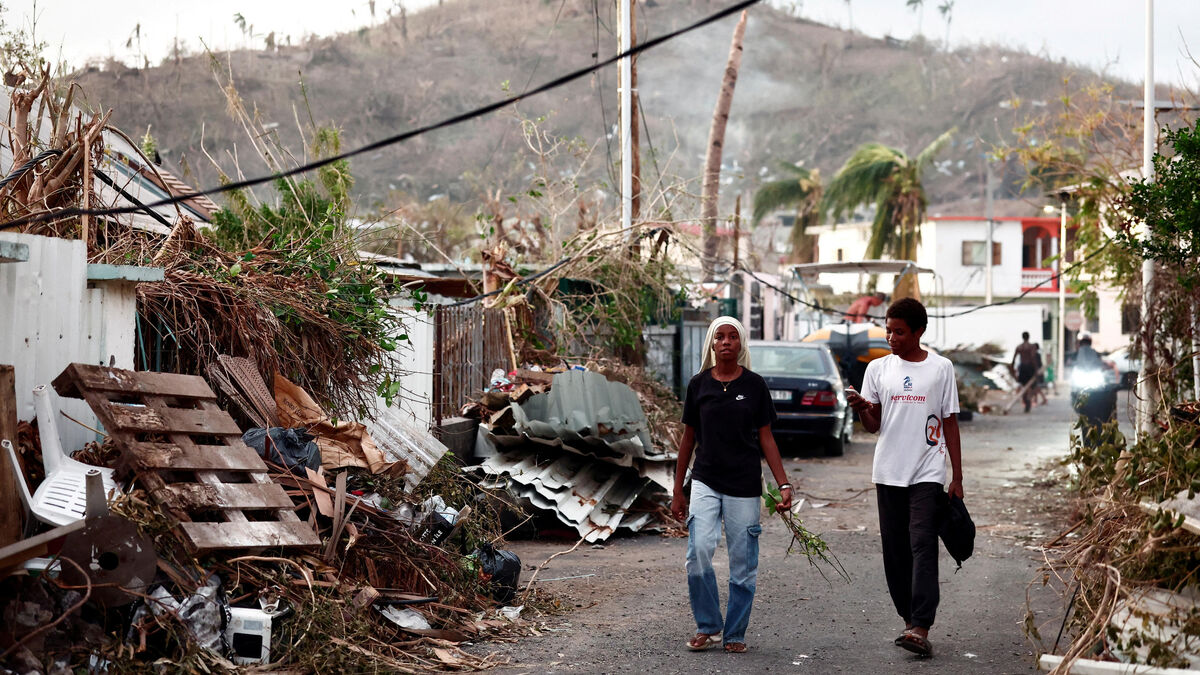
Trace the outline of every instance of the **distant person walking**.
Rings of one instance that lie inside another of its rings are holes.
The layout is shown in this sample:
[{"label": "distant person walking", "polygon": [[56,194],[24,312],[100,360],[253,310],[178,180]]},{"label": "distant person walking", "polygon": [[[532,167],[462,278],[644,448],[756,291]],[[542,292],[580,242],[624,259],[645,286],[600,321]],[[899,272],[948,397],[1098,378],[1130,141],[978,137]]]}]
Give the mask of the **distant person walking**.
[{"label": "distant person walking", "polygon": [[868,312],[874,307],[882,305],[886,301],[887,297],[883,292],[878,292],[871,295],[861,297],[852,302],[847,311],[846,316],[847,323],[869,323]]},{"label": "distant person walking", "polygon": [[957,419],[959,403],[953,364],[947,359],[924,350],[919,343],[928,322],[925,307],[916,299],[906,298],[894,302],[886,312],[887,339],[893,353],[868,363],[861,395],[849,388],[846,396],[868,432],[878,432],[871,477],[876,486],[885,577],[894,608],[905,623],[905,629],[893,643],[922,656],[933,654],[928,637],[940,599],[938,581],[938,515],[946,474],[946,457],[951,461],[952,476],[946,491],[953,496],[963,497],[960,440]]},{"label": "distant person walking", "polygon": [[[683,412],[684,433],[679,446],[671,510],[675,518],[686,521],[688,529],[686,567],[690,602],[698,632],[686,644],[693,651],[704,650],[722,641],[726,652],[743,653],[747,650],[745,636],[756,588],[759,547],[762,481],[761,460],[764,456],[779,486],[783,501],[777,507],[780,511],[791,507],[792,494],[770,426],[777,417],[764,378],[750,370],[750,357],[742,324],[732,317],[719,317],[709,325],[701,371],[689,381]],[[729,562],[729,593],[727,610],[723,619],[712,561],[724,523]],[[683,484],[694,450],[695,462],[691,472],[690,508]]]},{"label": "distant person walking", "polygon": [[1022,333],[1022,343],[1015,349],[1012,364],[1016,371],[1018,383],[1022,386],[1022,397],[1025,413],[1030,412],[1032,403],[1038,393],[1042,360],[1039,347],[1036,343],[1030,343],[1030,335],[1027,331]]}]

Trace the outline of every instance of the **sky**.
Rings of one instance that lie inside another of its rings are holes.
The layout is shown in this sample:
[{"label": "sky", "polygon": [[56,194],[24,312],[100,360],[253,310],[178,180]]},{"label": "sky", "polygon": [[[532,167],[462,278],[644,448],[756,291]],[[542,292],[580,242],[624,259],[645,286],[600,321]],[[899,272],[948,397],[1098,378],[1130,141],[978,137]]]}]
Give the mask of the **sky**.
[{"label": "sky", "polygon": [[[113,56],[130,63],[143,54],[155,64],[168,54],[176,37],[192,49],[199,49],[201,40],[216,50],[263,44],[263,37],[273,31],[281,44],[289,34],[294,42],[306,34],[324,35],[352,30],[372,22],[369,0],[325,1],[299,0],[123,0],[107,3],[103,12],[93,0],[0,0],[7,24],[28,30],[35,23],[38,38],[49,43],[52,55],[74,66]],[[1021,48],[1056,59],[1066,59],[1140,84],[1144,77],[1144,0],[953,0],[948,36],[953,46],[992,43]],[[905,0],[770,0],[777,7],[792,9],[807,18],[877,36],[912,37],[919,29],[928,39],[945,40],[948,26],[937,6],[946,0],[924,0],[919,11],[909,10]],[[1189,45],[1200,61],[1200,0],[1155,0],[1155,80],[1200,90],[1200,69],[1186,53]],[[398,0],[375,0],[376,21],[381,21]],[[233,19],[239,12],[257,37],[252,44]],[[433,4],[438,0],[402,0],[409,12]],[[139,25],[141,42],[127,48],[126,43]]]}]

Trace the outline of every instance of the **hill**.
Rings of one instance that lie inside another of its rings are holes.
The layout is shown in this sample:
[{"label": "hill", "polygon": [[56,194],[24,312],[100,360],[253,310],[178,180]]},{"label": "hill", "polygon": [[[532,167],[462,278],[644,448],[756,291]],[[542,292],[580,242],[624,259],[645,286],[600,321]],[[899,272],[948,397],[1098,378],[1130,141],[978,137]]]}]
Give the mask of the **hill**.
[{"label": "hill", "polygon": [[[231,171],[235,154],[245,176],[265,170],[250,150],[244,130],[225,113],[226,99],[213,75],[213,62],[233,76],[240,97],[293,148],[301,148],[297,125],[308,117],[340,127],[345,149],[462,112],[504,96],[503,83],[516,92],[616,52],[611,2],[595,17],[589,1],[453,0],[442,6],[388,19],[348,34],[263,50],[177,57],[152,68],[132,69],[115,64],[78,74],[91,104],[115,108],[113,122],[138,136],[149,127],[166,162],[200,185],[215,185],[216,173],[200,146]],[[968,203],[982,194],[982,155],[991,144],[1007,139],[1033,106],[1055,105],[1069,77],[1073,87],[1099,78],[1095,73],[1026,53],[986,46],[944,52],[931,42],[876,39],[815,23],[764,5],[752,9],[725,149],[724,199],[768,180],[779,161],[802,162],[830,177],[858,144],[874,140],[914,152],[951,126],[960,130],[929,180],[930,201]],[[511,112],[504,111],[353,160],[360,208],[382,204],[394,189],[423,199],[442,193],[462,202],[478,199],[486,187],[512,191],[527,189],[530,173],[519,123]],[[644,167],[652,179],[655,158],[664,173],[693,179],[701,170],[711,112],[719,88],[734,19],[725,20],[645,53],[639,60],[639,86],[646,129],[643,135]],[[606,182],[605,160],[618,149],[604,141],[616,122],[616,71],[612,68],[521,104],[524,116],[546,116],[545,129],[595,145],[601,156],[593,176]],[[639,5],[639,33],[643,39],[685,25],[723,5],[705,0],[651,0]],[[1024,174],[1010,166],[1003,185],[1011,197]],[[1026,107],[1015,109],[1008,102],[1020,99]]]}]

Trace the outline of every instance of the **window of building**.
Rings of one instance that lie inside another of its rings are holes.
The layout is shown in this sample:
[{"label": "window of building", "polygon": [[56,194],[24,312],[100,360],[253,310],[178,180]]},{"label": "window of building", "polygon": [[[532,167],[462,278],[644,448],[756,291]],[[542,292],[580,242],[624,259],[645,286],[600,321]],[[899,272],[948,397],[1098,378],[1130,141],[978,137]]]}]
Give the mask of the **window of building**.
[{"label": "window of building", "polygon": [[844,260],[844,249],[838,248],[836,253],[837,261],[840,262]]},{"label": "window of building", "polygon": [[1091,333],[1098,333],[1100,329],[1098,317],[1086,317],[1086,330]]},{"label": "window of building", "polygon": [[[962,241],[962,266],[984,266],[986,263],[986,241]],[[1001,246],[1000,242],[993,242],[992,246],[993,266],[997,266],[1001,264]]]},{"label": "window of building", "polygon": [[1125,335],[1137,333],[1141,324],[1140,315],[1140,304],[1134,303],[1127,303],[1122,305],[1121,316],[1121,333]]}]

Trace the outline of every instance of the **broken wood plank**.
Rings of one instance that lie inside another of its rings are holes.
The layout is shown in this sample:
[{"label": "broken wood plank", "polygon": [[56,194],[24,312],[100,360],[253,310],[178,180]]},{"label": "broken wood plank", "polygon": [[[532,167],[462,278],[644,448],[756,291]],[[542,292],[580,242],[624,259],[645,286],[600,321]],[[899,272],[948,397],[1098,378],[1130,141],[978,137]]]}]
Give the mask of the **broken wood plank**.
[{"label": "broken wood plank", "polygon": [[217,482],[213,483],[176,483],[167,485],[165,491],[170,494],[174,505],[192,512],[216,510],[245,509],[253,510],[276,509],[290,509],[294,506],[281,485],[275,484],[236,484]]},{"label": "broken wood plank", "polygon": [[216,399],[215,394],[203,378],[195,376],[127,370],[72,362],[51,384],[60,396],[82,398],[80,387],[97,392],[138,394],[201,399]]},{"label": "broken wood plank", "polygon": [[0,549],[0,573],[11,569],[30,559],[49,553],[52,545],[57,541],[74,532],[81,530],[88,524],[82,519],[68,525],[55,528],[30,538],[13,543]]},{"label": "broken wood plank", "polygon": [[224,446],[206,445],[195,445],[191,448],[186,449],[170,443],[137,443],[131,448],[128,460],[136,470],[159,469],[181,471],[214,471],[265,472],[268,468],[255,451],[242,443],[232,444]]},{"label": "broken wood plank", "polygon": [[514,381],[525,381],[539,384],[552,385],[554,373],[535,371],[525,369],[517,369],[514,374]]},{"label": "broken wood plank", "polygon": [[[17,476],[22,473],[19,467],[12,467],[8,452],[0,452],[0,548],[18,541],[22,533],[22,515],[23,510],[19,497]],[[15,449],[17,442],[17,406],[15,388],[15,368],[11,365],[0,365],[0,440],[8,440],[13,443]]]},{"label": "broken wood plank", "polygon": [[209,435],[232,435],[241,436],[241,430],[228,414],[223,411],[191,410],[172,408],[160,408],[142,407],[119,404],[109,404],[107,416],[112,422],[105,421],[105,429],[113,434],[136,432],[161,433],[168,434],[175,433]]},{"label": "broken wood plank", "polygon": [[[196,377],[136,372],[73,364],[56,379],[56,388],[82,396],[97,414],[121,450],[123,467],[135,469],[150,495],[179,519],[183,541],[196,553],[225,548],[317,547],[321,540],[312,526],[300,520],[284,487],[270,479],[265,462],[241,440],[241,430],[227,412],[221,409],[206,382]],[[216,511],[225,522],[195,522],[193,514]],[[240,474],[232,483],[225,480],[231,470]],[[138,439],[147,434],[159,437],[152,441]],[[257,511],[253,520],[242,511]]]},{"label": "broken wood plank", "polygon": [[312,548],[320,544],[316,534],[308,524],[299,520],[291,523],[262,521],[258,522],[226,522],[222,523],[200,522],[181,523],[180,527],[198,553],[221,549],[265,547],[293,547]]}]

